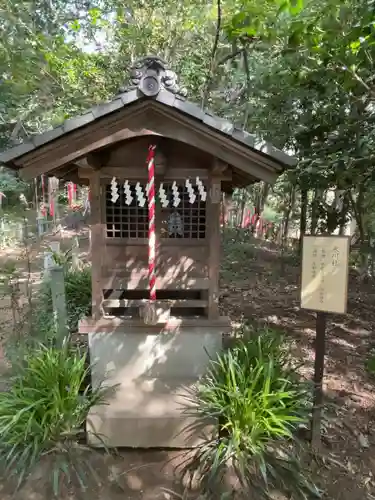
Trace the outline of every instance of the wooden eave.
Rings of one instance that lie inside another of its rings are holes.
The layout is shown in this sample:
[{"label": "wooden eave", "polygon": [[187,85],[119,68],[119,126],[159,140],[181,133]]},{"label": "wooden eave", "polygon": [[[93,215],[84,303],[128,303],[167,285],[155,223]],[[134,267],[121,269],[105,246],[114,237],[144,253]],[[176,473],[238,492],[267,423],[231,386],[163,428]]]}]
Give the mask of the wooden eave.
[{"label": "wooden eave", "polygon": [[31,179],[41,174],[52,174],[68,179],[77,173],[77,162],[91,153],[136,137],[158,135],[196,147],[228,164],[233,170],[232,186],[242,186],[261,180],[273,183],[285,167],[294,165],[296,160],[268,143],[258,141],[256,137],[236,128],[229,122],[202,110],[196,105],[177,96],[166,90],[161,90],[156,97],[146,97],[137,89],[123,93],[111,102],[97,106],[84,115],[66,121],[59,127],[40,135],[32,137],[30,141],[24,143],[0,154],[0,162],[11,168],[19,170],[22,178]]}]

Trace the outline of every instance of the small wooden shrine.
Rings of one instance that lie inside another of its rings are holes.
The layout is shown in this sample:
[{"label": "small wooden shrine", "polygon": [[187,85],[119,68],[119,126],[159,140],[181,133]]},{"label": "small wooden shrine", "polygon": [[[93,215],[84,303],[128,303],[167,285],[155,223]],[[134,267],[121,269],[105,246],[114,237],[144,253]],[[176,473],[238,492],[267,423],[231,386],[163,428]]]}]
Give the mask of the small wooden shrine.
[{"label": "small wooden shrine", "polygon": [[[94,408],[88,423],[89,440],[100,445],[93,430],[101,435],[108,446],[166,447],[190,447],[198,444],[201,436],[185,429],[194,422],[194,415],[186,415],[180,405],[182,394],[207,370],[208,354],[214,355],[221,347],[222,334],[229,329],[229,320],[219,315],[220,228],[220,194],[260,180],[273,183],[286,165],[294,165],[294,160],[280,150],[237,128],[233,124],[206,111],[186,99],[186,92],[178,86],[176,76],[158,57],[148,57],[135,64],[132,71],[131,84],[110,102],[98,105],[80,117],[70,119],[58,127],[2,153],[0,162],[19,171],[28,180],[44,174],[90,186],[92,261],[92,316],[80,322],[80,332],[88,334],[93,383],[119,384],[108,406]],[[206,432],[215,432],[215,426],[207,423]]]}]

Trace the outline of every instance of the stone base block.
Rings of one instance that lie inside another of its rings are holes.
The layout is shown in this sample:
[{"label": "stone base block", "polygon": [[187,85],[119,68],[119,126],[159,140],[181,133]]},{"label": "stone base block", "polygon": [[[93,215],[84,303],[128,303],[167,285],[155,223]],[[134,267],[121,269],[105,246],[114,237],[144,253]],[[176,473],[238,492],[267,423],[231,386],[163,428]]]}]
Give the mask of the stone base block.
[{"label": "stone base block", "polygon": [[91,372],[93,385],[96,386],[104,380],[110,380],[114,383],[128,384],[129,381],[155,377],[163,379],[186,378],[199,377],[205,373],[209,362],[209,356],[214,357],[222,348],[222,329],[207,326],[203,328],[199,327],[182,328],[171,331],[153,331],[149,328],[144,328],[140,331],[129,328],[124,331],[105,332],[95,331],[89,334],[89,342],[90,358],[92,365]]},{"label": "stone base block", "polygon": [[192,387],[195,381],[179,380],[168,381],[157,379],[147,379],[128,386],[121,386],[109,400],[107,405],[95,406],[90,412],[86,423],[89,443],[94,446],[121,447],[160,448],[194,448],[203,442],[207,437],[213,437],[217,431],[216,421],[202,423],[194,413],[193,404],[189,402]]}]

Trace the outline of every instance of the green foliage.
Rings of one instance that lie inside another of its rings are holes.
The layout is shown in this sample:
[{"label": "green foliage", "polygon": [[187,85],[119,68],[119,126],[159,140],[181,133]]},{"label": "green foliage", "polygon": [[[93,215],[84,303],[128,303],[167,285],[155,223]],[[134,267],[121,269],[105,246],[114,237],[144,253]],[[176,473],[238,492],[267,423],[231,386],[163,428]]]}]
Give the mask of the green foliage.
[{"label": "green foliage", "polygon": [[67,342],[61,349],[39,345],[25,355],[15,377],[11,379],[9,391],[0,393],[0,448],[1,464],[6,477],[14,476],[17,481],[17,488],[21,486],[27,477],[40,463],[43,458],[48,458],[54,495],[58,495],[62,483],[77,482],[84,490],[88,480],[93,475],[88,460],[83,455],[84,447],[80,445],[84,423],[90,408],[94,405],[103,403],[105,394],[102,388],[92,389],[85,388],[82,393],[82,387],[88,374],[85,357],[76,352],[69,351]]},{"label": "green foliage", "polygon": [[221,273],[229,280],[235,279],[237,274],[246,272],[246,269],[250,267],[256,256],[256,250],[255,252],[253,237],[249,231],[235,228],[227,228],[223,231],[222,235],[223,257],[221,261]]},{"label": "green foliage", "polygon": [[[302,213],[299,209],[301,188],[309,190],[308,217],[317,217],[313,230],[332,231],[344,223],[350,213],[357,221],[362,242],[373,235],[374,187],[374,140],[373,83],[375,48],[372,4],[361,0],[320,0],[313,2],[298,0],[222,0],[219,24],[217,4],[182,0],[175,2],[160,0],[145,2],[131,0],[125,5],[117,0],[64,2],[57,0],[40,4],[15,0],[0,0],[3,37],[0,42],[0,72],[2,80],[0,90],[0,141],[5,145],[46,129],[114,94],[127,78],[131,63],[150,52],[165,58],[179,75],[192,100],[200,102],[207,84],[207,75],[212,72],[206,104],[216,113],[296,154],[300,160],[298,167],[271,196],[270,206],[291,225]],[[343,207],[326,204],[325,194],[330,188],[339,190],[343,197]],[[216,53],[211,51],[217,38]],[[256,188],[248,196],[253,199]]]},{"label": "green foliage", "polygon": [[219,420],[219,438],[206,441],[197,451],[194,466],[199,465],[209,486],[221,480],[224,472],[229,466],[234,470],[244,491],[257,495],[257,498],[270,498],[275,489],[292,495],[296,498],[306,499],[311,496],[319,499],[320,493],[304,476],[297,447],[296,432],[300,426],[306,425],[310,407],[309,394],[305,385],[301,383],[289,362],[289,357],[283,346],[283,341],[276,332],[269,330],[260,330],[249,335],[247,340],[241,341],[233,348],[218,355],[217,359],[211,360],[209,371],[199,384],[193,399],[202,419],[215,418]]},{"label": "green foliage", "polygon": [[365,363],[365,367],[367,371],[371,376],[375,376],[375,349],[372,349]]},{"label": "green foliage", "polygon": [[226,31],[229,38],[248,37],[261,38],[268,41],[274,39],[278,33],[278,25],[281,19],[285,18],[285,16],[293,16],[298,14],[302,11],[304,4],[304,0],[267,0],[261,3],[254,0],[242,0],[239,2],[234,2],[233,5],[236,11],[226,26]]},{"label": "green foliage", "polygon": [[60,266],[64,266],[66,267],[71,263],[72,259],[71,253],[72,251],[73,250],[69,249],[65,252],[55,251],[50,247],[48,247],[48,249],[51,254],[53,260],[56,265]]},{"label": "green foliage", "polygon": [[[66,304],[68,319],[68,328],[70,332],[76,332],[78,327],[79,320],[84,316],[89,314],[91,306],[91,270],[87,267],[78,270],[71,268],[66,269],[64,274],[65,278],[65,286]],[[41,286],[36,299],[35,305],[33,331],[37,337],[41,339],[51,334],[54,330],[52,297],[50,284],[47,279]]]},{"label": "green foliage", "polygon": [[14,173],[4,169],[0,169],[0,192],[4,194],[6,198],[3,201],[3,205],[7,206],[17,204],[19,204],[19,195],[28,191],[29,187],[27,183],[18,178]]}]

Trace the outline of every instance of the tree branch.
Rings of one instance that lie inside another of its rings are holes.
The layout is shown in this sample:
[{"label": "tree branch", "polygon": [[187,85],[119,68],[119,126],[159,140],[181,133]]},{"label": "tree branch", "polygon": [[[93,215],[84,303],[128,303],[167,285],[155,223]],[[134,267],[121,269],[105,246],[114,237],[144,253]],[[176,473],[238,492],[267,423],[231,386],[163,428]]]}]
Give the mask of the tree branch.
[{"label": "tree branch", "polygon": [[221,27],[221,0],[217,0],[217,22],[215,38],[214,43],[212,50],[210,63],[209,72],[207,79],[206,86],[203,92],[201,105],[201,109],[203,109],[209,93],[213,75],[215,58],[218,45]]},{"label": "tree branch", "polygon": [[228,54],[221,59],[217,62],[217,66],[219,66],[225,64],[226,62],[235,58],[242,53],[244,49],[242,48],[240,48],[231,53]]},{"label": "tree branch", "polygon": [[247,99],[245,107],[245,114],[244,118],[243,127],[241,128],[245,129],[247,125],[249,114],[249,105],[250,83],[251,85],[250,76],[250,72],[249,68],[248,55],[246,50],[244,47],[243,52],[244,65],[246,76],[246,97]]}]

